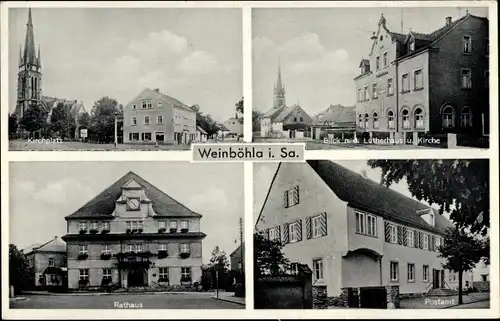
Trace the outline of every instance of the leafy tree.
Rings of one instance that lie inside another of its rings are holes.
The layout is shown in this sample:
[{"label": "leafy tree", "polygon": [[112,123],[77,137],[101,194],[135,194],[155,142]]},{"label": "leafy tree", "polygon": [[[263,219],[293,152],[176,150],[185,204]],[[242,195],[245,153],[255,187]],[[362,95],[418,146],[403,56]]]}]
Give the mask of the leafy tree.
[{"label": "leafy tree", "polygon": [[75,125],[75,120],[73,116],[70,111],[70,107],[61,102],[52,110],[50,125],[50,129],[54,132],[58,132],[63,139],[70,137],[70,134]]},{"label": "leafy tree", "polygon": [[14,291],[17,293],[22,290],[26,289],[29,285],[29,277],[32,273],[27,260],[24,254],[13,244],[9,244],[9,284],[14,286]]},{"label": "leafy tree", "polygon": [[17,114],[9,114],[9,120],[8,124],[9,136],[11,137],[16,135],[17,134],[18,126],[18,121]]},{"label": "leafy tree", "polygon": [[[439,249],[439,257],[445,258],[446,262],[443,266],[444,268],[458,273],[459,289],[459,304],[463,304],[463,290],[462,288],[463,272],[472,270],[478,262],[482,259],[485,254],[483,250],[485,247],[485,242],[462,230],[455,228],[449,228],[443,243]],[[489,252],[487,258],[489,259]]]},{"label": "leafy tree", "polygon": [[229,264],[228,258],[225,252],[220,250],[219,246],[215,246],[212,252],[212,255],[210,259],[209,267],[215,271],[224,272],[224,273],[228,270]]},{"label": "leafy tree", "polygon": [[287,268],[289,264],[289,261],[282,251],[284,245],[278,240],[269,240],[262,231],[254,232],[254,273],[256,277],[268,273],[272,275],[276,275],[280,274],[283,268]]},{"label": "leafy tree", "polygon": [[33,132],[40,130],[45,129],[47,124],[47,117],[48,113],[42,108],[42,106],[36,103],[32,103],[29,107],[23,114],[19,122],[20,127],[30,133],[31,136]]},{"label": "leafy tree", "polygon": [[80,115],[78,120],[80,129],[81,128],[88,128],[90,124],[90,117],[88,113],[86,112],[84,112],[84,113]]},{"label": "leafy tree", "polygon": [[407,181],[410,193],[420,201],[425,201],[430,204],[436,204],[440,206],[440,213],[448,212],[456,227],[460,229],[466,229],[473,234],[479,233],[485,236],[489,228],[490,213],[489,188],[489,161],[484,159],[458,160],[369,160],[368,165],[372,168],[380,168],[382,172],[381,183],[387,187],[403,179]]},{"label": "leafy tree", "polygon": [[237,114],[243,115],[244,113],[244,99],[242,96],[242,99],[235,104],[236,115]]},{"label": "leafy tree", "polygon": [[[122,115],[123,113],[123,108],[115,99],[105,96],[95,102],[91,111],[90,125],[90,129],[93,135],[98,141],[103,142],[112,142],[114,139],[115,113]],[[123,123],[119,121],[118,126],[118,133],[122,132]]]},{"label": "leafy tree", "polygon": [[260,131],[260,119],[262,115],[262,113],[258,111],[254,110],[252,112],[252,131]]}]

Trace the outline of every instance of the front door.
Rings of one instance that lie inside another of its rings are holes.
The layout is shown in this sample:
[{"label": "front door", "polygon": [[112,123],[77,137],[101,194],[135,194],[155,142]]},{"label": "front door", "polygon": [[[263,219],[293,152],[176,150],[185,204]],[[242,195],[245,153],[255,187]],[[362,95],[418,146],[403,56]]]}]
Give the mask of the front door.
[{"label": "front door", "polygon": [[128,273],[128,287],[140,286],[144,286],[144,270],[142,269],[130,269]]},{"label": "front door", "polygon": [[440,270],[434,269],[433,270],[433,288],[436,289],[440,288],[441,280],[440,273],[441,275]]}]

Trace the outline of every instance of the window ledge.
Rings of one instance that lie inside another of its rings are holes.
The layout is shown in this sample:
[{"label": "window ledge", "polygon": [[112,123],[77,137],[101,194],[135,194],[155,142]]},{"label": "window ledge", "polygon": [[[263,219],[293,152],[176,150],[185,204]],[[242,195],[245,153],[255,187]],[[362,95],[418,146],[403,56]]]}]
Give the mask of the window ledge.
[{"label": "window ledge", "polygon": [[424,87],[420,87],[418,88],[414,88],[413,91],[421,91],[425,88]]},{"label": "window ledge", "polygon": [[406,91],[401,91],[401,94],[409,93],[411,91],[409,90],[404,90]]},{"label": "window ledge", "polygon": [[394,96],[394,93],[390,94],[387,94],[387,97]]}]

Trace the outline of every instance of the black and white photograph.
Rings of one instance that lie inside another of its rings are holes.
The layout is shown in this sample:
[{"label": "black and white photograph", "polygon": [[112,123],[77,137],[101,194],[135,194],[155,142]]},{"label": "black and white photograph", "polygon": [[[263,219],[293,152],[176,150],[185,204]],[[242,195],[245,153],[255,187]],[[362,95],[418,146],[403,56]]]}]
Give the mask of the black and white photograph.
[{"label": "black and white photograph", "polygon": [[9,283],[10,285],[10,309],[245,309],[245,296],[243,215],[244,211],[243,164],[196,164],[185,162],[95,162],[11,162],[10,167]]},{"label": "black and white photograph", "polygon": [[189,150],[192,143],[207,143],[242,141],[243,133],[242,45],[242,14],[240,8],[9,8],[8,43],[9,106],[2,112],[9,115],[9,150]]},{"label": "black and white photograph", "polygon": [[489,28],[488,7],[410,7],[336,8],[256,8],[252,9],[253,102],[252,129],[254,142],[306,142],[306,149],[368,149],[489,148]]},{"label": "black and white photograph", "polygon": [[397,309],[488,309],[490,305],[490,246],[489,237],[490,209],[489,159],[458,159],[391,160],[373,159],[368,161],[356,160],[309,160],[304,163],[255,163],[254,168],[254,305],[256,309],[324,309],[347,308]]}]

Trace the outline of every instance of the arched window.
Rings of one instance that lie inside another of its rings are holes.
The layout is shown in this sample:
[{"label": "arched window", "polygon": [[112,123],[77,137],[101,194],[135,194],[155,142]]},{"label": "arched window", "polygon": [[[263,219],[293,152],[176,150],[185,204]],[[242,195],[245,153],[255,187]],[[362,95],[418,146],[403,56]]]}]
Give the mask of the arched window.
[{"label": "arched window", "polygon": [[470,107],[466,106],[464,106],[461,111],[461,126],[464,127],[472,127],[472,115]]},{"label": "arched window", "polygon": [[410,129],[410,114],[407,108],[402,111],[402,125],[403,129]]},{"label": "arched window", "polygon": [[367,112],[365,115],[365,121],[364,128],[368,128],[369,126],[369,115]]},{"label": "arched window", "polygon": [[378,115],[375,111],[373,114],[373,128],[379,128],[379,120]]},{"label": "arched window", "polygon": [[414,112],[414,119],[415,125],[414,123],[415,128],[419,129],[423,129],[424,127],[424,117],[423,110],[420,108],[416,108]]},{"label": "arched window", "polygon": [[363,128],[364,126],[363,118],[362,114],[359,114],[358,117],[358,124],[360,128]]},{"label": "arched window", "polygon": [[388,128],[392,129],[395,128],[395,123],[394,114],[392,110],[389,110],[387,115],[388,117]]},{"label": "arched window", "polygon": [[449,106],[444,107],[442,111],[442,127],[445,128],[450,128],[454,127],[455,117],[455,112],[453,107],[448,105]]}]

